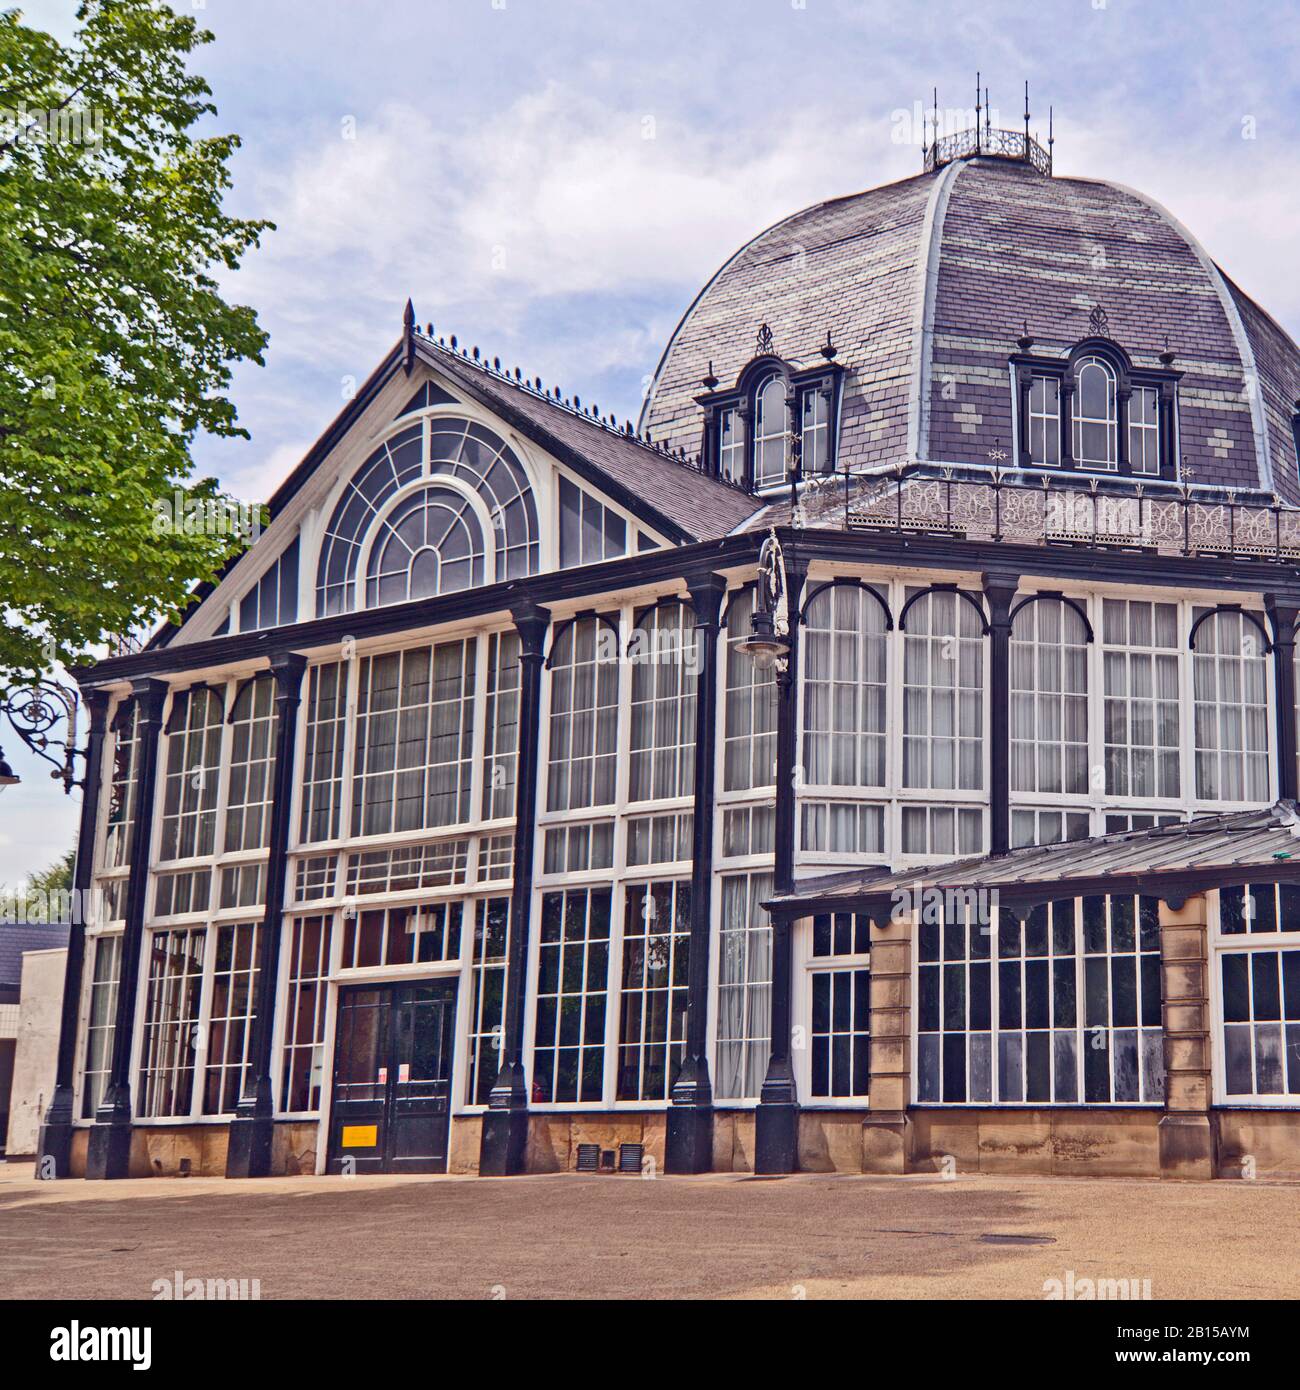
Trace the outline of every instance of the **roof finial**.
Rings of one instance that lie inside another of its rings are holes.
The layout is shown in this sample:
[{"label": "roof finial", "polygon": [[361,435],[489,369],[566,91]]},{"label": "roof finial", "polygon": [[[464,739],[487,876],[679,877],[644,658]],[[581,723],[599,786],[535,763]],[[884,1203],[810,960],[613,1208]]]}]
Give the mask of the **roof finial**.
[{"label": "roof finial", "polygon": [[975,121],[976,145],[976,153],[980,154],[981,120],[981,74],[977,69]]},{"label": "roof finial", "polygon": [[415,313],[412,300],[408,297],[403,315],[403,365],[405,373],[408,377],[413,369],[415,357]]},{"label": "roof finial", "polygon": [[712,392],[719,385],[719,380],[714,373],[712,361],[711,358],[708,363],[707,371],[702,383],[707,391]]},{"label": "roof finial", "polygon": [[1030,118],[1031,120],[1029,97],[1029,83],[1027,79],[1024,84],[1025,94],[1024,121],[1025,128],[1026,154],[1028,154],[1028,146],[1030,138]]},{"label": "roof finial", "polygon": [[984,93],[985,126],[986,136],[991,136],[991,109],[989,99],[989,90],[985,86]]},{"label": "roof finial", "polygon": [[831,331],[828,327],[826,341],[820,351],[821,354],[828,362],[833,360],[837,354],[838,349],[834,345],[832,339]]}]

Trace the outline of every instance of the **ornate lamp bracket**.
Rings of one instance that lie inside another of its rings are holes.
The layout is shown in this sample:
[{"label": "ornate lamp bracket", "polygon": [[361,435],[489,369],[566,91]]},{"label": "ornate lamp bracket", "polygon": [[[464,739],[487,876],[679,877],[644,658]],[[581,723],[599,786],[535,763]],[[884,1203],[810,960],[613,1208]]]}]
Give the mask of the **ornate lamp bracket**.
[{"label": "ornate lamp bracket", "polygon": [[79,697],[75,688],[64,686],[50,679],[38,679],[13,685],[0,692],[0,708],[11,726],[28,749],[51,765],[50,778],[62,781],[66,794],[84,781],[76,776],[76,759],[86,757],[84,750],[76,747],[76,732]]}]

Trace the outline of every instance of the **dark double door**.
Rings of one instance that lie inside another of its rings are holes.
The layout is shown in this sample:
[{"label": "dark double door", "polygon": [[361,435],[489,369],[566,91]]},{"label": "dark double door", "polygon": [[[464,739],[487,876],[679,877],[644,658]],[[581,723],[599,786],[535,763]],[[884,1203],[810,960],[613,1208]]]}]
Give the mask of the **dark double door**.
[{"label": "dark double door", "polygon": [[353,986],[340,989],[336,1028],[328,1171],[334,1173],[443,1172],[447,1169],[451,1080],[457,994],[455,979],[377,986]]}]

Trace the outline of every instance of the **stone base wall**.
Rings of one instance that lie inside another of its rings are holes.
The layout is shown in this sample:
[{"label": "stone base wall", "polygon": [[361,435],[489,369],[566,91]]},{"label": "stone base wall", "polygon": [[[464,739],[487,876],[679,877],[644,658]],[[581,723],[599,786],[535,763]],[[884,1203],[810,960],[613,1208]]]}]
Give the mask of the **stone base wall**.
[{"label": "stone base wall", "polygon": [[911,1138],[908,1172],[967,1172],[1077,1176],[1161,1176],[1159,1126],[1162,1110],[1071,1109],[975,1109],[971,1110],[915,1109],[910,1112]]},{"label": "stone base wall", "polygon": [[1222,1109],[1212,1112],[1211,1117],[1217,1140],[1216,1177],[1229,1179],[1276,1178],[1300,1179],[1300,1110],[1272,1110]]},{"label": "stone base wall", "polygon": [[[529,1117],[527,1168],[528,1173],[550,1173],[576,1170],[578,1144],[597,1143],[603,1149],[617,1151],[621,1143],[638,1143],[644,1146],[643,1158],[653,1161],[656,1173],[663,1173],[667,1118],[664,1110],[649,1112],[561,1113],[532,1113]],[[477,1171],[477,1155],[473,1166],[468,1171]]]},{"label": "stone base wall", "polygon": [[[129,1174],[131,1178],[196,1176],[225,1177],[229,1130],[226,1124],[168,1126],[137,1126],[132,1133]],[[315,1174],[318,1127],[316,1121],[283,1121],[275,1124],[272,1145],[272,1173],[277,1176]],[[89,1130],[82,1127],[74,1132],[70,1163],[72,1177],[85,1177]]]}]

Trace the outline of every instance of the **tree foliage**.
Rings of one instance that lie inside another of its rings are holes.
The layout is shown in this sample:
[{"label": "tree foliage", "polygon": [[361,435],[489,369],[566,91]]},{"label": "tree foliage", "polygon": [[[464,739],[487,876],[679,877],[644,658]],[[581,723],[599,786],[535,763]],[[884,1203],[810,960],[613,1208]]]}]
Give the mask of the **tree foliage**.
[{"label": "tree foliage", "polygon": [[222,207],[237,136],[206,133],[215,114],[209,87],[190,67],[193,53],[213,37],[192,20],[150,0],[88,0],[78,10],[78,33],[69,45],[23,23],[19,11],[0,12],[0,551],[0,672],[31,672],[78,659],[112,637],[179,612],[195,582],[212,578],[245,541],[237,534],[158,521],[195,513],[194,503],[220,498],[213,479],[195,479],[191,448],[200,432],[219,437],[244,435],[227,394],[234,362],[261,361],[266,338],[251,308],[225,303],[215,276],[234,269],[271,223],[228,217]]}]

